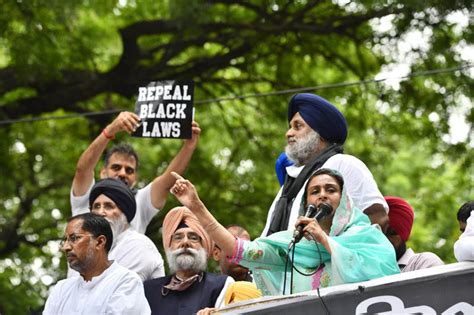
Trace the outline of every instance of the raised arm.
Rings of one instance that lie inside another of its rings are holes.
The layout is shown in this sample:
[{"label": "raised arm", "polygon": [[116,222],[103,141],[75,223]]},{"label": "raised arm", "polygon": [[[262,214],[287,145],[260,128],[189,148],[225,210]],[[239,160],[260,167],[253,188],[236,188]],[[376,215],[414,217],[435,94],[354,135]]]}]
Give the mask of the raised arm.
[{"label": "raised arm", "polygon": [[134,131],[139,121],[139,117],[135,113],[129,112],[121,112],[113,122],[106,126],[99,136],[97,137],[81,155],[76,166],[76,170],[72,185],[73,196],[83,196],[89,188],[94,177],[94,171],[96,166],[99,161],[101,156],[110,140],[113,139],[118,132],[123,131],[130,133]]},{"label": "raised arm", "polygon": [[165,205],[169,190],[174,184],[176,179],[170,173],[175,172],[178,174],[183,175],[191,159],[198,142],[201,130],[197,122],[192,122],[192,138],[185,140],[182,147],[178,153],[173,159],[163,174],[155,178],[156,179],[152,182],[151,193],[151,201],[154,207],[161,210]]},{"label": "raised arm", "polygon": [[204,228],[211,238],[224,252],[228,256],[232,256],[235,246],[235,238],[226,228],[219,223],[209,211],[200,199],[193,184],[176,173],[172,172],[172,176],[177,180],[171,189],[171,191],[182,205],[190,209],[197,217]]}]

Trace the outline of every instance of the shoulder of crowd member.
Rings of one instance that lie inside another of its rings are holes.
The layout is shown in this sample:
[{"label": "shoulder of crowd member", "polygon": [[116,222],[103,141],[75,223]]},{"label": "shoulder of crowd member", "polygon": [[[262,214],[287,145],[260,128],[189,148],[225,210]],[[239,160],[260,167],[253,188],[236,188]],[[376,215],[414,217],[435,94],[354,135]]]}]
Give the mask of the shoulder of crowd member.
[{"label": "shoulder of crowd member", "polygon": [[139,247],[146,247],[148,248],[157,250],[157,248],[155,244],[149,237],[134,230],[130,230],[127,234],[125,239],[127,244],[127,246],[132,247],[134,246]]},{"label": "shoulder of crowd member", "polygon": [[[364,169],[364,170],[368,169],[365,163],[354,155],[346,154],[335,154],[328,159],[325,164],[324,167],[333,168],[335,168],[335,166],[342,168],[350,166],[351,168],[355,167],[359,169]],[[329,164],[329,167],[325,165]]]}]

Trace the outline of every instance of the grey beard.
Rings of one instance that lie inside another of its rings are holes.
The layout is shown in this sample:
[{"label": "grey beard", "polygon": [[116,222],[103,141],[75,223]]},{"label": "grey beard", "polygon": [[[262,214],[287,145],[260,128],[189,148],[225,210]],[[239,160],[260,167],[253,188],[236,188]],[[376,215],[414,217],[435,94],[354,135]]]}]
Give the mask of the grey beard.
[{"label": "grey beard", "polygon": [[89,242],[89,244],[86,257],[81,261],[76,260],[75,262],[69,263],[69,267],[82,275],[84,271],[85,271],[89,270],[95,261],[94,252],[93,252],[91,244]]},{"label": "grey beard", "polygon": [[174,250],[167,250],[166,253],[168,264],[171,272],[174,274],[178,271],[193,271],[197,273],[205,271],[207,266],[207,252],[203,247],[198,250],[190,248],[181,248]]},{"label": "grey beard", "polygon": [[295,163],[296,166],[301,166],[308,162],[318,150],[320,143],[320,135],[312,129],[304,138],[296,139],[296,143],[288,144],[285,148],[285,152],[288,158]]},{"label": "grey beard", "polygon": [[112,230],[113,238],[113,243],[111,248],[113,248],[116,243],[118,236],[128,228],[129,224],[126,217],[122,212],[119,217],[111,220],[107,219],[109,222]]}]

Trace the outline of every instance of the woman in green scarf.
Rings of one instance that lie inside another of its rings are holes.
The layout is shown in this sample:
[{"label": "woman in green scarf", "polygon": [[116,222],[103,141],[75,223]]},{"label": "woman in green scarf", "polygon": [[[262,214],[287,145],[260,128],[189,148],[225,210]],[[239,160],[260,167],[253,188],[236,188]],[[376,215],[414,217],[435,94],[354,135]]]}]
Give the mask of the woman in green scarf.
[{"label": "woman in green scarf", "polygon": [[[177,180],[171,191],[181,203],[195,213],[210,236],[225,253],[231,261],[251,269],[257,286],[264,295],[275,295],[301,292],[340,284],[358,282],[395,274],[400,272],[397,264],[393,247],[380,230],[378,225],[371,225],[369,218],[360,210],[354,207],[350,196],[346,193],[342,176],[336,171],[329,169],[318,169],[308,180],[303,197],[300,213],[311,203],[318,208],[321,203],[329,204],[333,211],[318,221],[313,218],[300,217],[294,226],[303,225],[304,238],[294,246],[294,253],[288,254],[288,247],[293,238],[293,231],[283,231],[251,241],[242,240],[234,237],[213,217],[199,198],[193,184],[175,173]],[[287,255],[295,268],[293,281],[289,281],[290,266],[287,270]]]}]

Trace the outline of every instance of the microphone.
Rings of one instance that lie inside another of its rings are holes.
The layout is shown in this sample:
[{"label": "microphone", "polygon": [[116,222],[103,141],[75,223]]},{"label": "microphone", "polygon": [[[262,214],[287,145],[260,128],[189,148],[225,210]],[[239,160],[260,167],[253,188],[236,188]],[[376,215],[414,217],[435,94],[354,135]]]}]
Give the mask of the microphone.
[{"label": "microphone", "polygon": [[315,218],[318,222],[324,217],[330,214],[333,210],[332,206],[330,204],[323,202],[319,205],[319,209],[315,216]]},{"label": "microphone", "polygon": [[[331,213],[333,209],[331,205],[327,203],[323,202],[319,205],[319,206],[318,210],[314,204],[309,204],[306,209],[306,212],[304,216],[309,218],[313,218],[313,217],[318,221],[327,215]],[[301,240],[303,236],[303,230],[305,226],[306,225],[300,224],[299,224],[294,232],[292,242],[289,244],[295,244]]]}]

